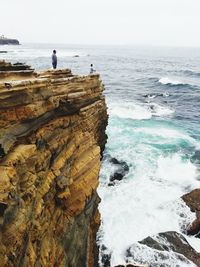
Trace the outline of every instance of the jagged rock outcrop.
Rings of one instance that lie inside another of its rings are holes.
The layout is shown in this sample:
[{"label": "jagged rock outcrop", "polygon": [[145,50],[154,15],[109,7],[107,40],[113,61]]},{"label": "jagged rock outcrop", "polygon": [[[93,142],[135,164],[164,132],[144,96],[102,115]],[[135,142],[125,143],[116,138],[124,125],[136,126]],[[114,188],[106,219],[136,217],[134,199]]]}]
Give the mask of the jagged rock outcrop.
[{"label": "jagged rock outcrop", "polygon": [[4,61],[5,60],[1,60],[0,63],[0,82],[13,80],[17,81],[16,80],[28,79],[36,77],[37,75],[31,67],[25,64],[19,63],[12,64]]},{"label": "jagged rock outcrop", "polygon": [[195,237],[200,237],[200,189],[196,189],[191,192],[182,196],[182,198],[189,207],[190,207],[191,211],[196,213],[196,218],[194,222],[191,225],[188,230],[188,234],[195,235],[197,236]]},{"label": "jagged rock outcrop", "polygon": [[[200,266],[200,254],[192,248],[185,238],[179,233],[172,231],[160,233],[155,236],[150,236],[139,242],[141,245],[133,244],[127,251],[127,262],[131,262],[131,260],[141,262],[141,264],[145,264],[149,267],[157,267],[164,266],[162,267],[181,266],[185,266],[186,264],[189,266]],[[143,258],[143,254],[149,256],[145,259]]]},{"label": "jagged rock outcrop", "polygon": [[[107,111],[103,93],[103,87],[98,74],[86,76],[73,76],[70,70],[60,70],[35,73],[31,68],[10,70],[6,69],[6,63],[1,62],[0,83],[0,235],[0,258],[1,266],[65,266],[74,267],[95,266],[97,253],[95,242],[96,234],[100,220],[98,209],[99,198],[96,192],[100,165],[100,158],[106,142],[105,130],[107,123]],[[22,81],[23,73],[27,74]],[[11,69],[16,67],[10,66]]]},{"label": "jagged rock outcrop", "polygon": [[124,177],[129,171],[129,167],[127,163],[124,161],[119,161],[119,160],[115,158],[111,158],[110,157],[109,162],[115,166],[114,174],[113,172],[110,176],[110,181],[108,185],[111,186],[115,185],[115,181],[121,181]]}]

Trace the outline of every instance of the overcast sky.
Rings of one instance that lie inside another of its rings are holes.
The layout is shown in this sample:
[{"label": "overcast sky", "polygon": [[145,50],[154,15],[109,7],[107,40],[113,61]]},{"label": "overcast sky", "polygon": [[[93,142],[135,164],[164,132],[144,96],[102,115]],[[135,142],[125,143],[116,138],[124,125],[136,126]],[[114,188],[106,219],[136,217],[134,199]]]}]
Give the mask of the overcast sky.
[{"label": "overcast sky", "polygon": [[0,0],[0,33],[10,37],[18,38],[22,42],[68,43],[69,44],[134,44],[155,45],[190,46],[200,46],[200,0],[56,0]]}]

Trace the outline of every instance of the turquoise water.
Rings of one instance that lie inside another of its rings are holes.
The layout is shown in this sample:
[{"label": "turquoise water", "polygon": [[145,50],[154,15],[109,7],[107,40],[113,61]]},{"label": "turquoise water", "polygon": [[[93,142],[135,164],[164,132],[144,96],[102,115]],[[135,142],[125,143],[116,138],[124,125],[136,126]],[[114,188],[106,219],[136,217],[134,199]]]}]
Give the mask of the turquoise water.
[{"label": "turquoise water", "polygon": [[[89,74],[89,64],[93,63],[96,70],[100,72],[105,88],[105,93],[109,115],[109,122],[107,130],[108,138],[100,175],[100,185],[98,191],[101,198],[100,209],[102,221],[98,236],[98,242],[100,246],[100,265],[105,266],[101,261],[103,253],[102,246],[106,247],[106,252],[111,254],[111,266],[122,264],[126,261],[126,249],[132,245],[135,252],[135,262],[146,262],[154,264],[154,258],[147,248],[140,246],[137,242],[151,235],[166,231],[174,231],[185,233],[188,226],[196,216],[189,210],[181,199],[182,195],[200,187],[200,89],[200,49],[194,48],[114,47],[51,45],[28,44],[17,47],[7,47],[8,53],[1,56],[8,60],[26,62],[34,66],[38,70],[51,68],[51,49],[57,49],[58,57],[58,67],[70,67],[74,73]],[[117,168],[110,163],[108,155],[128,164],[129,171],[122,181],[116,182],[113,186],[109,186],[109,177]],[[172,252],[168,257],[167,262],[159,261],[166,266],[194,266],[191,262],[181,263]],[[192,246],[200,251],[200,240],[193,237],[186,237]]]}]

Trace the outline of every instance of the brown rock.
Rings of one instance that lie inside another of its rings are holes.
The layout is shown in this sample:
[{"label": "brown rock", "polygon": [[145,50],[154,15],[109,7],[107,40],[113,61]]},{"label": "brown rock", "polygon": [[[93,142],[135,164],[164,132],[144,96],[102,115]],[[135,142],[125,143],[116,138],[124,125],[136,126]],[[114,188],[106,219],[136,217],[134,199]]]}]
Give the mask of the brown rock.
[{"label": "brown rock", "polygon": [[[184,200],[188,207],[190,207],[191,211],[196,213],[196,219],[189,228],[188,230],[188,234],[195,235],[199,233],[200,231],[200,189],[196,189],[191,192],[183,196],[182,197],[183,201]],[[200,235],[199,236],[200,238]]]},{"label": "brown rock", "polygon": [[[0,74],[0,170],[1,177],[0,182],[0,260],[1,266],[61,266],[82,267],[87,266],[91,267],[97,264],[97,251],[95,240],[100,221],[98,210],[99,197],[96,192],[100,166],[100,158],[106,142],[105,130],[108,116],[104,98],[102,94],[103,86],[98,75],[82,76],[73,76],[70,70],[60,70],[37,73],[30,69],[9,71],[5,68],[13,68],[10,64],[0,62],[0,67],[5,69]],[[9,88],[5,86],[5,82],[9,84]]]}]

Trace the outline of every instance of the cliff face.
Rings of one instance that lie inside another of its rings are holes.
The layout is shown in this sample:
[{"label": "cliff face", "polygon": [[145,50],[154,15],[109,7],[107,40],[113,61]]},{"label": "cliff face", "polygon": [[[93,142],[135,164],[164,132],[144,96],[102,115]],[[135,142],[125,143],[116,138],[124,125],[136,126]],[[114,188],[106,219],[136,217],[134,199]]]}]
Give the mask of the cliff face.
[{"label": "cliff face", "polygon": [[100,165],[100,156],[106,141],[105,128],[107,124],[107,112],[104,97],[102,96],[103,86],[98,75],[82,76],[73,76],[70,70],[47,71],[42,73],[36,73],[32,70],[7,70],[5,62],[1,62],[0,81],[0,211],[0,258],[1,266],[64,266],[75,267],[94,266],[96,258],[95,238],[100,219],[98,211],[99,198],[96,192]]}]

